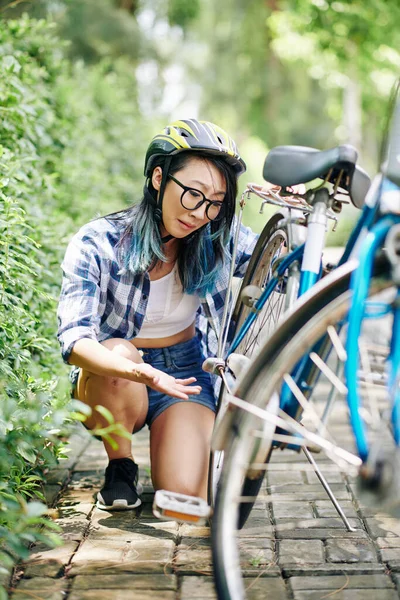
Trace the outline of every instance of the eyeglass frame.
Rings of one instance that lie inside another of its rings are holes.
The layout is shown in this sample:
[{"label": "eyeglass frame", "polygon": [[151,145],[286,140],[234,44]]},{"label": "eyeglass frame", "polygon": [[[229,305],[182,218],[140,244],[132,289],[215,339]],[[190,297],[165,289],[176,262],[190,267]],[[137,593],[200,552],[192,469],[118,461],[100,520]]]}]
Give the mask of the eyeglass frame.
[{"label": "eyeglass frame", "polygon": [[[196,210],[205,203],[208,203],[205,212],[206,216],[209,221],[215,221],[223,218],[224,214],[224,201],[214,201],[207,199],[203,192],[197,189],[190,186],[186,186],[183,184],[173,176],[169,174],[168,178],[175,182],[179,186],[183,189],[180,199],[181,206],[186,210],[190,211],[194,211]],[[182,200],[185,193],[190,190],[192,190],[200,194],[204,199],[200,200],[194,208],[188,208],[184,205]],[[208,215],[208,208],[212,205],[220,205],[220,211],[214,219],[210,219]]]}]

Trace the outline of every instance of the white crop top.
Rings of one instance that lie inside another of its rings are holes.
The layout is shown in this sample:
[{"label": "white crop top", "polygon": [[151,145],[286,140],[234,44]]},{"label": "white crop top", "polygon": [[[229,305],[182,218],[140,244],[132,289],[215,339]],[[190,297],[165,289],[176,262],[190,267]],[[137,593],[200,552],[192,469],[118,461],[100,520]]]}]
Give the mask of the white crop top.
[{"label": "white crop top", "polygon": [[196,313],[200,305],[200,301],[197,294],[191,295],[184,293],[177,269],[177,263],[175,263],[173,270],[165,276],[155,281],[150,281],[150,289],[146,313],[144,319],[142,326],[137,336],[141,338],[159,338],[171,336],[182,331],[194,322]]}]

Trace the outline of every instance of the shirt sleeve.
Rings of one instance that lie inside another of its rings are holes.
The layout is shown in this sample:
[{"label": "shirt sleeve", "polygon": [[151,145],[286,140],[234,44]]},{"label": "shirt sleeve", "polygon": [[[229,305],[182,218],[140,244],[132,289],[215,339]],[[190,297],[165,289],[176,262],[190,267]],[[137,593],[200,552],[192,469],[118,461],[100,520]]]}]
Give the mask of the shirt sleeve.
[{"label": "shirt sleeve", "polygon": [[[247,268],[250,259],[255,246],[258,239],[259,235],[255,233],[248,227],[247,227],[242,224],[241,223],[238,244],[234,277],[243,277]],[[235,216],[233,231],[234,233],[237,223],[236,218]],[[233,235],[231,242],[233,247],[234,238],[235,232]]]},{"label": "shirt sleeve", "polygon": [[61,351],[64,362],[68,362],[73,346],[80,339],[85,338],[98,339],[101,315],[99,310],[100,288],[100,255],[92,238],[83,236],[77,233],[68,245],[64,259],[61,266],[63,273],[62,285],[57,313],[58,321],[58,339],[61,346]]}]

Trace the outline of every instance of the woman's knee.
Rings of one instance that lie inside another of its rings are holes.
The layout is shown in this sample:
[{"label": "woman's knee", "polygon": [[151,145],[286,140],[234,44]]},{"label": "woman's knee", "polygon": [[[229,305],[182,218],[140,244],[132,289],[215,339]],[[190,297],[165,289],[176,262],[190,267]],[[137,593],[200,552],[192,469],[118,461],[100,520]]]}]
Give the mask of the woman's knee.
[{"label": "woman's knee", "polygon": [[[117,338],[112,338],[101,342],[103,345],[112,352],[131,360],[136,363],[142,363],[143,361],[139,352],[132,343],[126,340]],[[138,385],[127,379],[109,376],[93,376],[92,374],[91,378],[98,377],[105,387],[105,391],[109,391],[113,393],[118,393],[119,391],[123,391],[127,388]]]},{"label": "woman's knee", "polygon": [[111,351],[119,355],[129,359],[137,363],[143,362],[141,355],[135,346],[129,341],[124,339],[116,338],[111,338],[103,341],[101,344]]}]

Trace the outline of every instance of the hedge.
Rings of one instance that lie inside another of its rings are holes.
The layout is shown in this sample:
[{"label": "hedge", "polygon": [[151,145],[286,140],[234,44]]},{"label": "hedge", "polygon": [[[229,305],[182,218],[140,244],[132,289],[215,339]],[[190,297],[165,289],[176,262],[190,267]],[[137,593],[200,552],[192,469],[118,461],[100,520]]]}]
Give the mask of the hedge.
[{"label": "hedge", "polygon": [[[97,214],[104,214],[128,205],[139,199],[143,182],[142,169],[146,142],[154,129],[139,114],[134,66],[122,58],[112,63],[106,60],[92,66],[71,62],[64,57],[65,45],[57,36],[54,26],[44,20],[32,20],[25,15],[21,19],[1,22],[0,35],[0,418],[0,580],[5,586],[15,562],[29,556],[29,545],[34,542],[59,543],[54,524],[46,516],[46,507],[41,491],[46,472],[64,455],[65,438],[68,434],[72,407],[68,398],[67,367],[62,364],[56,339],[56,307],[61,277],[59,265],[68,240],[79,226]],[[7,597],[5,587],[0,588],[0,598]]]}]

